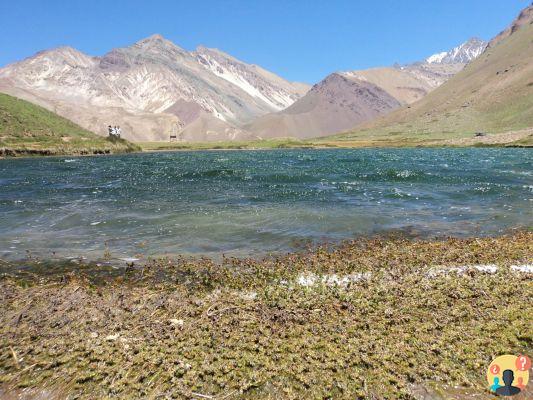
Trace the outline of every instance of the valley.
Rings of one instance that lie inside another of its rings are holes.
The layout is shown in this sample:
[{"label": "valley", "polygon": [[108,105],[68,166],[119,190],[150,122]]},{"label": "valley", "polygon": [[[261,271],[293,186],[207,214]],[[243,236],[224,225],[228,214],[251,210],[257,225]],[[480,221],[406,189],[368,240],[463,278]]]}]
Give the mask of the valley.
[{"label": "valley", "polygon": [[533,353],[533,80],[533,3],[529,0],[477,0],[454,2],[329,1],[256,1],[44,2],[28,1],[1,4],[0,21],[0,235],[0,400],[142,399],[257,400],[394,400],[472,400],[516,393],[515,400],[533,399],[528,357]]}]

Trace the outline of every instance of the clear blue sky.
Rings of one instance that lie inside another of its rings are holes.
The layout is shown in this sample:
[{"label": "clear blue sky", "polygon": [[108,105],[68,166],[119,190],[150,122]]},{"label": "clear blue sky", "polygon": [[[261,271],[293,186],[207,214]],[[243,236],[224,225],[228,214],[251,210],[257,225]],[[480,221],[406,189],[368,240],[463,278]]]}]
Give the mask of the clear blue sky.
[{"label": "clear blue sky", "polygon": [[523,8],[530,4],[531,0],[268,0],[186,0],[67,0],[0,0],[0,66],[22,59],[40,50],[65,45],[71,46],[91,55],[101,55],[115,47],[125,46],[154,33],[159,33],[186,49],[191,50],[200,45],[218,48],[246,62],[258,64],[288,79],[314,83],[333,71],[364,68],[416,61],[439,51],[446,50],[473,36],[489,39],[507,26]]}]

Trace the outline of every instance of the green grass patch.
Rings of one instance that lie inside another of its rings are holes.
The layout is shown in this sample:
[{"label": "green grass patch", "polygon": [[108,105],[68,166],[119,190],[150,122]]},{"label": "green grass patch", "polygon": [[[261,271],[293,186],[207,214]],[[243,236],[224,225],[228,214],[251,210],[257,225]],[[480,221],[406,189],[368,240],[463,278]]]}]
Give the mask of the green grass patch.
[{"label": "green grass patch", "polygon": [[140,147],[122,139],[113,139],[101,137],[80,127],[74,123],[32,103],[4,94],[0,93],[0,156],[38,155],[87,154],[106,154],[135,151],[139,151]]}]

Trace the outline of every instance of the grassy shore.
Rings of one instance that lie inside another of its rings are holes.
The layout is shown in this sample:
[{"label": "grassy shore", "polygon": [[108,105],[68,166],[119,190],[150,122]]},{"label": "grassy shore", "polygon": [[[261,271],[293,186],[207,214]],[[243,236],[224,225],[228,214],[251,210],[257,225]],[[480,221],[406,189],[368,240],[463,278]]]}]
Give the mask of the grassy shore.
[{"label": "grassy shore", "polygon": [[[261,260],[231,258],[219,263],[206,259],[160,259],[126,269],[116,269],[109,265],[69,265],[33,263],[17,269],[2,263],[0,326],[0,392],[6,399],[23,393],[46,398],[159,398],[233,399],[403,399],[442,398],[490,398],[486,389],[485,369],[497,354],[532,354],[533,276],[512,266],[533,263],[533,232],[521,232],[497,238],[420,241],[397,238],[359,240]],[[472,266],[496,264],[496,270]],[[457,270],[449,268],[471,266]]]},{"label": "grassy shore", "polygon": [[248,141],[230,141],[208,142],[140,142],[139,144],[144,151],[162,151],[185,150],[220,150],[243,149],[253,150],[254,149],[269,149],[292,148],[316,148],[312,141],[307,141],[291,138],[280,138],[278,139]]},{"label": "grassy shore", "polygon": [[125,140],[105,138],[88,131],[68,120],[39,106],[6,94],[0,93],[0,157],[33,156],[106,154],[139,151],[140,147]]},{"label": "grassy shore", "polygon": [[496,133],[490,133],[483,136],[477,137],[472,132],[460,134],[420,134],[416,135],[398,132],[380,136],[374,135],[370,132],[363,134],[349,136],[345,135],[338,135],[314,139],[302,140],[291,138],[282,138],[265,140],[245,141],[199,142],[144,142],[138,143],[143,151],[203,150],[258,149],[311,148],[350,148],[413,147],[470,147],[475,146],[494,147],[533,147],[533,129],[524,129],[524,130]]}]

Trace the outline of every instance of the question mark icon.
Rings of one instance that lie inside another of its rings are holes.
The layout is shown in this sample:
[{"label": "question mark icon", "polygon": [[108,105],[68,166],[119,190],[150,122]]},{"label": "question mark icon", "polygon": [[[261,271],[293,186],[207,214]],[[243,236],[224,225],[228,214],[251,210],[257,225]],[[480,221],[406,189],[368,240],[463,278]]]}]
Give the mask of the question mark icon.
[{"label": "question mark icon", "polygon": [[499,365],[495,364],[493,364],[490,368],[490,370],[493,375],[497,375],[499,373],[500,369]]},{"label": "question mark icon", "polygon": [[531,361],[528,357],[524,355],[521,355],[517,357],[515,365],[518,371],[525,371],[529,370],[530,367],[531,369]]}]

